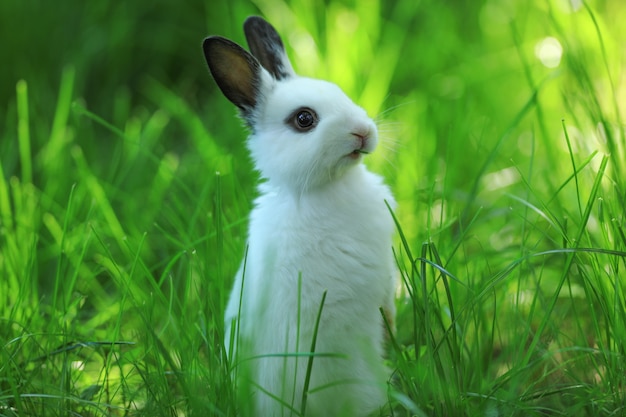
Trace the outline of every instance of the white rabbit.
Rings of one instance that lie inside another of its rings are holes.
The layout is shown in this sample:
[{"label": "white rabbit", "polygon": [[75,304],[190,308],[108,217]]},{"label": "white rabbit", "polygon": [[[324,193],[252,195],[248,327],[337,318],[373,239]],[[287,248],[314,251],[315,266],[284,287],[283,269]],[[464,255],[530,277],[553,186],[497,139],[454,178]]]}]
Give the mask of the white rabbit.
[{"label": "white rabbit", "polygon": [[[243,394],[242,402],[250,402],[248,414],[265,417],[297,415],[316,416],[363,416],[378,412],[385,406],[389,373],[383,362],[386,327],[380,310],[382,306],[388,322],[393,323],[396,268],[392,250],[393,220],[386,203],[395,208],[393,196],[380,177],[369,172],[362,163],[362,155],[373,151],[377,144],[377,128],[373,121],[333,83],[296,76],[286,55],[282,41],[273,27],[260,17],[251,17],[244,23],[244,30],[252,55],[230,40],[215,35],[204,40],[203,49],[210,71],[224,95],[235,104],[252,132],[247,143],[253,159],[264,180],[259,187],[260,195],[250,216],[247,256],[237,274],[225,315],[227,349],[235,355],[233,362]],[[312,370],[307,371],[313,346]],[[319,328],[315,331],[320,307]]]}]

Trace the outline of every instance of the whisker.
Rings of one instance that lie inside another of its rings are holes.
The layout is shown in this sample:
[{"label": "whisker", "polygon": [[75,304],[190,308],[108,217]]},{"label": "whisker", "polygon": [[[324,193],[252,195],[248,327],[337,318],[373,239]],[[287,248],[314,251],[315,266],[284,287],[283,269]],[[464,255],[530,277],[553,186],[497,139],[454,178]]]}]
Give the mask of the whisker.
[{"label": "whisker", "polygon": [[386,116],[391,113],[400,108],[408,105],[413,104],[417,101],[415,100],[412,100],[401,103],[400,103],[394,106],[389,107],[384,110],[377,115],[374,120],[378,120],[384,116]]},{"label": "whisker", "polygon": [[379,143],[387,146],[387,145],[395,147],[403,147],[404,149],[406,142],[399,140],[396,135],[391,136],[385,135],[379,135]]}]

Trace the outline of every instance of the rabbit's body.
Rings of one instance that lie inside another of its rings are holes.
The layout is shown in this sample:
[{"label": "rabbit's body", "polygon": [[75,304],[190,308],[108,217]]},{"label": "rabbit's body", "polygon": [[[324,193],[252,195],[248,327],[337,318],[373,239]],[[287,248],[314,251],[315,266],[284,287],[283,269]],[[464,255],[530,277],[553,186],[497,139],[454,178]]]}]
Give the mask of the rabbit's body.
[{"label": "rabbit's body", "polygon": [[[345,383],[310,395],[307,406],[308,415],[338,415],[339,409],[348,407],[353,415],[365,415],[385,403],[387,372],[382,362],[384,325],[379,308],[392,304],[394,263],[390,249],[393,224],[384,200],[393,205],[393,197],[380,179],[359,165],[334,182],[320,189],[301,195],[273,189],[265,183],[250,218],[249,248],[245,266],[244,286],[241,294],[243,265],[237,278],[226,313],[226,322],[229,326],[239,315],[240,333],[248,356],[282,353],[310,352],[314,326],[324,291],[328,293],[323,307],[315,348],[316,353],[345,354],[345,358],[314,358],[310,390],[335,382]],[[252,377],[261,386],[299,409],[308,357],[286,359],[280,356],[255,360]],[[279,403],[267,396],[261,396],[262,410],[280,410]]]},{"label": "rabbit's body", "polygon": [[[237,105],[252,131],[247,144],[256,166],[265,180],[259,187],[260,193],[250,217],[247,256],[238,272],[225,315],[227,350],[236,354],[236,370],[252,404],[249,414],[259,416],[280,416],[297,415],[305,408],[305,416],[364,416],[377,411],[385,404],[387,372],[383,362],[385,326],[380,310],[384,310],[391,323],[395,312],[393,301],[396,270],[392,250],[394,223],[387,204],[393,208],[395,204],[392,194],[380,177],[369,172],[361,162],[362,154],[373,151],[377,142],[376,126],[362,109],[355,105],[335,84],[296,76],[286,56],[280,39],[272,27],[260,18],[250,18],[244,26],[254,57],[237,45],[223,38],[213,37],[204,41],[205,55],[213,76],[226,96]],[[304,390],[312,346],[315,352],[306,396]],[[315,335],[318,314],[319,326]]]}]

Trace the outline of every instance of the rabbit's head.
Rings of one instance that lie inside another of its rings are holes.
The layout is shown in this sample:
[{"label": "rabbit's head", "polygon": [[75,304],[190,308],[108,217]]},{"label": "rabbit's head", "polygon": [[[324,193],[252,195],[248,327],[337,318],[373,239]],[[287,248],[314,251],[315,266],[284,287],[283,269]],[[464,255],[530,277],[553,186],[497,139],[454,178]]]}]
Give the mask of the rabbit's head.
[{"label": "rabbit's head", "polygon": [[248,146],[257,168],[270,183],[299,192],[314,188],[333,181],[360,162],[363,154],[373,151],[377,143],[377,127],[363,109],[355,104],[334,84],[324,81],[297,76],[286,54],[282,41],[273,27],[260,17],[249,17],[244,24],[244,30],[252,55],[230,40],[217,36],[208,37],[203,44],[204,53],[210,70],[217,84],[225,96],[239,108],[241,114],[252,132],[248,142]]}]

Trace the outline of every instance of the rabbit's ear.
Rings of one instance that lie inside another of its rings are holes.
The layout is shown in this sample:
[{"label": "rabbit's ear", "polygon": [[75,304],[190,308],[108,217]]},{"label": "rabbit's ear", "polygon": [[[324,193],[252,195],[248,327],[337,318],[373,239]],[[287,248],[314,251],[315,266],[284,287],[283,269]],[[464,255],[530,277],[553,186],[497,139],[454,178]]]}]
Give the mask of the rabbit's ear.
[{"label": "rabbit's ear", "polygon": [[225,96],[233,103],[241,109],[244,115],[249,115],[257,103],[261,82],[261,73],[262,69],[258,61],[249,53],[237,44],[225,38],[218,36],[212,36],[204,40],[203,45],[204,55],[210,70],[217,84]]},{"label": "rabbit's ear", "polygon": [[247,19],[244,24],[244,32],[251,52],[260,62],[263,67],[278,80],[296,75],[286,54],[283,42],[273,26],[259,16],[252,16]]}]

